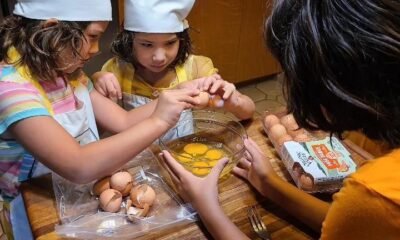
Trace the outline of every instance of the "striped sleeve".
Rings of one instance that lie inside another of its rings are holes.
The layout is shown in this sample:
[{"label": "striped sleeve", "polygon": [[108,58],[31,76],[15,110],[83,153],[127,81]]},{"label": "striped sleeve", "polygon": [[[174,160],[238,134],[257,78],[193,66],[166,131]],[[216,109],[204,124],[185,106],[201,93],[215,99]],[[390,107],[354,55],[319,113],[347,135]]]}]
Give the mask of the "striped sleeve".
[{"label": "striped sleeve", "polygon": [[12,124],[23,119],[36,116],[50,116],[49,112],[42,103],[41,98],[38,92],[31,84],[27,83],[18,83],[12,82],[0,81],[0,134],[4,133],[8,128]]}]

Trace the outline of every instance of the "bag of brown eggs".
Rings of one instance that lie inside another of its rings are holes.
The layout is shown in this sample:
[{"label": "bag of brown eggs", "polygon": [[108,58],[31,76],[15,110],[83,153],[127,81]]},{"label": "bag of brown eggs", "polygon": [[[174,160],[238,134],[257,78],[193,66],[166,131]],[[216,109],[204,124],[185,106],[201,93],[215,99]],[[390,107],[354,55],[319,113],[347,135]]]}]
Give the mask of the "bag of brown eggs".
[{"label": "bag of brown eggs", "polygon": [[350,154],[339,139],[326,133],[319,131],[312,133],[301,128],[297,124],[293,116],[284,112],[274,114],[270,113],[265,113],[263,117],[263,127],[269,138],[283,162],[298,188],[310,193],[321,192],[334,192],[341,188],[344,178],[355,171],[357,167]]},{"label": "bag of brown eggs", "polygon": [[116,172],[89,184],[75,184],[54,173],[52,178],[57,207],[61,223],[55,227],[56,233],[63,237],[70,237],[82,239],[104,239],[108,238],[123,239],[132,239],[145,234],[155,229],[160,229],[194,221],[196,213],[189,205],[185,204],[167,184],[160,174],[161,170],[155,159],[156,158],[150,149],[146,149],[130,161],[120,170]]}]

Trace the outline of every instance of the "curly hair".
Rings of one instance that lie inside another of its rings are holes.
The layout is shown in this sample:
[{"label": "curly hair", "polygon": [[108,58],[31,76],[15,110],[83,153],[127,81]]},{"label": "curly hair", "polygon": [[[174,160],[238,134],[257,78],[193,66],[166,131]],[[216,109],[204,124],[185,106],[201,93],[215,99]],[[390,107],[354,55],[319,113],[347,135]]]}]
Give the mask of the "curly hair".
[{"label": "curly hair", "polygon": [[272,15],[267,19],[265,27],[265,35],[267,44],[282,66],[286,77],[283,85],[289,111],[292,112],[299,125],[308,129],[320,129],[339,134],[347,130],[361,130],[369,137],[385,141],[393,147],[400,146],[400,2],[391,0],[366,0],[362,1],[342,0],[322,0],[318,1],[310,0],[275,0]]},{"label": "curly hair", "polygon": [[[135,37],[136,32],[128,31],[123,29],[117,36],[111,45],[111,49],[112,53],[118,57],[126,62],[131,63],[136,69],[141,65],[138,61],[135,53],[135,49],[133,47],[133,41]],[[179,65],[183,64],[187,59],[189,55],[193,52],[192,47],[192,42],[189,34],[189,30],[185,29],[184,31],[176,33],[180,43],[177,55],[173,62],[167,67],[174,68]]]},{"label": "curly hair", "polygon": [[[81,57],[79,51],[85,38],[84,37],[83,31],[91,22],[71,22],[61,21],[54,25],[47,27],[43,27],[43,21],[30,19],[19,16],[8,16],[0,25],[0,59],[8,64],[19,65],[25,65],[29,68],[32,75],[43,80],[50,80],[54,79],[54,72],[61,75],[66,66],[60,66],[63,59],[59,59],[60,54],[65,50],[71,51],[74,57]],[[10,58],[7,54],[9,48],[15,47],[21,56],[21,59],[17,62],[10,62]]]}]

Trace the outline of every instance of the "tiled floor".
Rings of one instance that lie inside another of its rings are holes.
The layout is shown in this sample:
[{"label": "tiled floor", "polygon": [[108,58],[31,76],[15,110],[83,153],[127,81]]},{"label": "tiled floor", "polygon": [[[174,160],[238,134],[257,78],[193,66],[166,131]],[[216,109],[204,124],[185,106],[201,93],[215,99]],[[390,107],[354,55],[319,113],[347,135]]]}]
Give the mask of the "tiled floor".
[{"label": "tiled floor", "polygon": [[274,111],[285,106],[286,104],[282,92],[282,75],[276,75],[271,77],[265,78],[258,81],[254,82],[238,87],[238,90],[242,93],[248,96],[255,102],[256,108],[256,115],[261,115],[265,111]]}]

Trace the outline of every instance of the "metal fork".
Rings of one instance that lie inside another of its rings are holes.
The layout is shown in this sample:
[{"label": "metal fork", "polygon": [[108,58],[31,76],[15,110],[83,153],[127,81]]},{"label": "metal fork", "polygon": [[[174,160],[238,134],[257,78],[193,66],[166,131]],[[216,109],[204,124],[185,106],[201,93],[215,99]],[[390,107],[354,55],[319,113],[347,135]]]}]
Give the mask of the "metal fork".
[{"label": "metal fork", "polygon": [[252,227],[255,232],[261,239],[266,240],[270,240],[270,235],[259,214],[257,210],[256,206],[253,206],[248,209],[248,217],[250,221]]}]

